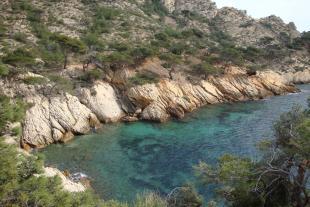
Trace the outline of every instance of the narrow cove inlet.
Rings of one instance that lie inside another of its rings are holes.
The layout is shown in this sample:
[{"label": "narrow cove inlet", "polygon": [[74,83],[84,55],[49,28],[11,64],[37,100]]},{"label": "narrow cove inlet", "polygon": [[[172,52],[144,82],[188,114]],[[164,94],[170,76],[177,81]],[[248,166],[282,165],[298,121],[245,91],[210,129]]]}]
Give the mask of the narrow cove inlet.
[{"label": "narrow cove inlet", "polygon": [[193,166],[201,160],[209,163],[216,164],[217,158],[225,153],[229,153],[258,159],[260,155],[256,148],[256,144],[263,139],[272,139],[273,135],[272,126],[282,113],[286,112],[296,104],[306,107],[307,99],[310,95],[310,84],[297,86],[301,89],[301,93],[273,97],[262,100],[227,104],[209,105],[187,115],[184,119],[160,124],[147,122],[121,123],[104,125],[97,133],[77,137],[71,142],[64,144],[54,144],[49,146],[41,151],[46,156],[46,165],[51,165],[63,170],[68,170],[72,173],[77,172],[85,173],[90,177],[92,186],[103,199],[116,199],[126,201],[130,201],[134,199],[137,193],[148,190],[166,194],[176,187],[189,183],[195,184],[207,200],[212,190],[200,188],[193,171]]}]

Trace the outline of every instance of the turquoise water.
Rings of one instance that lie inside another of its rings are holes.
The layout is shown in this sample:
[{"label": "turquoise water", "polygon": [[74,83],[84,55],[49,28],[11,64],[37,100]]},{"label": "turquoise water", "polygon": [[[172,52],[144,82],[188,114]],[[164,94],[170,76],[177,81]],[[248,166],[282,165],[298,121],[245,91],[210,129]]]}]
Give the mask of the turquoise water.
[{"label": "turquoise water", "polygon": [[[92,185],[99,195],[106,199],[117,199],[131,201],[137,193],[146,190],[152,190],[161,193],[168,193],[172,189],[187,182],[195,183],[192,167],[201,160],[211,163],[215,163],[218,157],[225,153],[231,153],[243,156],[249,156],[255,159],[259,158],[259,154],[254,146],[263,138],[273,138],[272,123],[279,118],[280,114],[288,110],[295,104],[306,106],[306,100],[310,95],[310,85],[300,85],[301,93],[274,97],[263,100],[239,103],[207,106],[187,115],[185,119],[178,121],[172,121],[162,124],[139,122],[126,124],[122,123],[106,125],[97,133],[78,137],[69,143],[51,145],[41,152],[45,154],[47,164],[54,165],[61,169],[68,169],[72,172],[84,172],[92,178]],[[200,192],[205,195],[206,200],[211,194],[211,190],[200,188]]]}]

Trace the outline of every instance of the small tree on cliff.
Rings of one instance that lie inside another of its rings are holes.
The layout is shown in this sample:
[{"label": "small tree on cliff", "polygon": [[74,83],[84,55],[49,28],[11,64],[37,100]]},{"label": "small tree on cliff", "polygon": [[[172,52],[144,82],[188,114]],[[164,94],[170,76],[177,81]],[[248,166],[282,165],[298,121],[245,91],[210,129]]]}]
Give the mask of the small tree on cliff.
[{"label": "small tree on cliff", "polygon": [[71,53],[82,53],[86,51],[86,47],[84,43],[79,40],[75,38],[73,38],[63,35],[59,34],[55,34],[54,36],[53,34],[53,39],[60,45],[63,53],[64,59],[64,67],[62,68],[66,69],[68,62],[68,55]]}]

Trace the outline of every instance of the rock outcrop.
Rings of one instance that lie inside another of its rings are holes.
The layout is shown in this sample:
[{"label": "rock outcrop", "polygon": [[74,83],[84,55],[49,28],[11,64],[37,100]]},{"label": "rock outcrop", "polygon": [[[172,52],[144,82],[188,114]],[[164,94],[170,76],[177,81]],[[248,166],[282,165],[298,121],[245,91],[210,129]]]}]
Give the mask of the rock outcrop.
[{"label": "rock outcrop", "polygon": [[107,83],[99,81],[95,83],[93,87],[89,89],[85,88],[81,89],[80,98],[81,102],[84,104],[92,111],[96,114],[100,121],[107,123],[108,122],[115,122],[122,118],[125,115],[121,108],[120,104],[118,103],[118,99],[115,91],[111,85]]},{"label": "rock outcrop", "polygon": [[94,113],[84,105],[81,104],[78,98],[67,93],[63,96],[53,97],[49,99],[43,98],[27,111],[23,126],[23,133],[21,141],[23,145],[29,145],[33,147],[42,147],[52,143],[62,141],[64,142],[70,139],[76,134],[84,134],[88,132],[91,127],[97,127],[100,123]]},{"label": "rock outcrop", "polygon": [[184,113],[192,111],[197,108],[206,104],[213,104],[223,102],[239,101],[260,99],[268,96],[277,95],[289,92],[296,92],[297,90],[294,86],[288,85],[287,79],[277,73],[270,71],[257,74],[256,76],[248,76],[244,74],[226,75],[217,78],[213,77],[206,81],[202,81],[196,85],[189,83],[182,83],[168,80],[164,80],[156,84],[148,84],[129,89],[127,95],[132,102],[137,106],[143,109],[141,116],[142,119],[162,122],[167,120],[170,116],[177,117],[183,117]]},{"label": "rock outcrop", "polygon": [[[41,91],[41,87],[26,87],[23,83],[19,84],[7,84],[1,81],[2,91],[10,95],[20,96],[19,91],[24,94],[24,99],[32,103],[32,107],[27,111],[25,119],[23,123],[23,132],[21,143],[25,148],[34,147],[39,148],[55,142],[64,142],[70,140],[74,135],[85,134],[95,127],[99,127],[100,122],[135,121],[139,119],[162,122],[165,121],[171,117],[182,118],[184,114],[192,111],[197,108],[207,104],[211,104],[260,99],[268,96],[284,94],[290,92],[295,92],[299,89],[290,84],[295,83],[310,83],[310,70],[295,72],[283,73],[271,71],[257,72],[257,75],[247,75],[245,71],[239,68],[232,67],[226,70],[225,75],[217,77],[209,77],[208,80],[202,80],[195,84],[189,82],[184,80],[171,80],[166,78],[155,84],[148,84],[137,86],[130,88],[124,93],[119,94],[109,83],[98,81],[90,88],[80,88],[78,96],[74,96],[67,93],[60,95],[49,97],[35,93],[36,89]],[[130,105],[131,110],[122,110]]]},{"label": "rock outcrop", "polygon": [[[68,178],[59,170],[55,168],[49,167],[44,167],[44,171],[42,175],[47,177],[51,177],[58,176],[61,178],[62,185],[64,190],[70,192],[82,192],[86,190],[86,187],[80,182],[74,182]],[[35,175],[38,176],[42,176],[40,175]]]}]

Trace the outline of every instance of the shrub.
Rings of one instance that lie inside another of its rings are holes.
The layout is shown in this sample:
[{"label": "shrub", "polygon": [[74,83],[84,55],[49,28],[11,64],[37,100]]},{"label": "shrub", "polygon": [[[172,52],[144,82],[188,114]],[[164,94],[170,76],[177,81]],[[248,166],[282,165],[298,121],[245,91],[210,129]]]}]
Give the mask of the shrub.
[{"label": "shrub", "polygon": [[5,35],[7,31],[7,28],[6,27],[0,19],[0,37],[6,36]]},{"label": "shrub", "polygon": [[133,59],[132,58],[128,53],[129,52],[119,52],[118,51],[111,53],[112,54],[105,56],[107,55],[99,55],[98,59],[105,63],[107,63],[114,66],[112,67],[115,68],[115,69],[126,65],[130,65],[134,63]]},{"label": "shrub", "polygon": [[96,80],[102,78],[103,74],[103,71],[99,69],[95,69],[88,71],[81,77],[83,79],[81,80],[87,81],[91,81]]},{"label": "shrub", "polygon": [[99,39],[98,35],[94,33],[87,33],[86,35],[82,37],[82,41],[87,45],[89,49],[97,51],[102,51],[104,49],[104,45],[102,41],[100,40]]},{"label": "shrub", "polygon": [[155,51],[148,47],[136,47],[138,48],[134,48],[130,53],[132,57],[136,60],[142,60],[148,57],[150,57],[154,55],[155,53]]},{"label": "shrub", "polygon": [[158,75],[155,74],[150,72],[142,72],[144,73],[139,73],[135,76],[129,79],[129,83],[133,85],[142,85],[150,83],[155,83],[159,81],[159,79]]},{"label": "shrub", "polygon": [[168,41],[169,38],[167,34],[162,32],[155,34],[155,38],[158,40],[163,41]]},{"label": "shrub", "polygon": [[42,77],[28,77],[23,80],[23,81],[25,84],[32,85],[41,85],[47,83],[47,79],[46,79]]},{"label": "shrub", "polygon": [[55,88],[56,90],[63,91],[67,92],[72,93],[73,89],[74,89],[74,85],[73,82],[66,78],[58,75],[49,75],[48,77],[50,81],[54,82],[55,84]]},{"label": "shrub", "polygon": [[96,9],[95,18],[98,19],[112,20],[116,18],[118,15],[119,17],[120,11],[118,10],[113,8],[105,7],[100,7]]},{"label": "shrub", "polygon": [[244,61],[243,60],[242,53],[237,48],[233,47],[223,47],[220,52],[220,56],[221,60],[226,61],[224,62],[229,62],[238,65],[242,65]]},{"label": "shrub", "polygon": [[164,16],[168,14],[168,12],[166,8],[163,5],[161,1],[162,0],[146,0],[142,8],[145,13],[149,15],[154,14],[158,14],[160,16]]},{"label": "shrub", "polygon": [[206,79],[208,75],[212,75],[218,73],[219,71],[220,70],[216,68],[210,64],[206,62],[203,62],[203,63],[195,65],[193,67],[194,70],[193,71],[195,74],[204,75],[205,80]]},{"label": "shrub", "polygon": [[261,49],[253,47],[249,47],[245,48],[242,48],[240,49],[242,53],[243,58],[250,61],[254,62],[258,60],[258,59],[262,57],[263,53],[263,51]]},{"label": "shrub", "polygon": [[18,137],[20,137],[22,133],[22,128],[20,127],[14,127],[12,130],[12,135]]},{"label": "shrub", "polygon": [[202,198],[196,191],[193,186],[189,185],[185,185],[187,186],[177,188],[171,193],[170,193],[168,198],[167,201],[169,207],[183,207],[187,206],[194,207],[201,207],[203,203],[203,199]]},{"label": "shrub", "polygon": [[178,38],[176,39],[182,38],[182,33],[172,28],[169,27],[165,29],[164,32],[167,36],[174,38]]},{"label": "shrub", "polygon": [[13,36],[13,38],[17,41],[21,42],[22,43],[26,43],[27,41],[27,35],[26,35],[23,33],[18,32],[20,33],[15,33]]},{"label": "shrub", "polygon": [[184,45],[186,44],[178,43],[173,44],[169,49],[170,51],[171,52],[176,55],[182,55],[182,54],[188,46]]},{"label": "shrub", "polygon": [[133,206],[136,207],[168,207],[167,202],[165,200],[155,193],[149,192],[151,193],[145,193],[138,195],[137,196],[135,201],[134,202]]},{"label": "shrub", "polygon": [[204,35],[204,33],[200,30],[196,28],[192,28],[192,31],[195,36],[199,38],[202,38]]},{"label": "shrub", "polygon": [[172,53],[164,53],[159,56],[160,59],[165,61],[170,64],[180,64],[182,61],[181,57]]},{"label": "shrub", "polygon": [[28,106],[19,99],[15,100],[15,102],[11,101],[8,97],[4,96],[0,96],[0,134],[3,129],[8,122],[17,122],[22,120],[26,111],[27,107]]},{"label": "shrub", "polygon": [[114,42],[109,44],[109,48],[117,50],[119,52],[129,51],[130,49],[130,47],[128,43],[124,42]]},{"label": "shrub", "polygon": [[3,57],[3,62],[14,66],[33,66],[35,63],[35,53],[33,49],[19,48]]},{"label": "shrub", "polygon": [[10,72],[8,67],[0,61],[0,77],[7,76],[9,73]]}]

